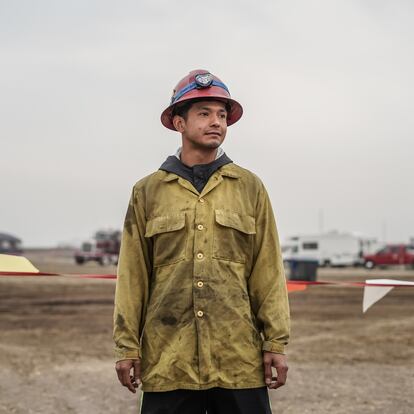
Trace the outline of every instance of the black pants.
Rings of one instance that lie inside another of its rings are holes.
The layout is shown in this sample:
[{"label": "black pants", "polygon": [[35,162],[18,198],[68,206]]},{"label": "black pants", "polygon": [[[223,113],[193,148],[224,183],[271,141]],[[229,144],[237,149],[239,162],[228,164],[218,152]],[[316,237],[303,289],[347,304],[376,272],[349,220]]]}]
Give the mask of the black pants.
[{"label": "black pants", "polygon": [[234,389],[214,388],[206,390],[178,390],[163,392],[143,392],[141,414],[244,414],[272,414],[267,389],[265,386],[260,388],[240,389]]}]

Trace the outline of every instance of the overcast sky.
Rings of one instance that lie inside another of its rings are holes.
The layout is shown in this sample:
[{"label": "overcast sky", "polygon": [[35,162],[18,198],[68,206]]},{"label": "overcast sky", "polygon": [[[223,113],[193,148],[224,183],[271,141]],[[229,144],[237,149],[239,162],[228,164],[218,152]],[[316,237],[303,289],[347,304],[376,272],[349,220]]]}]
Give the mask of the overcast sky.
[{"label": "overcast sky", "polygon": [[281,239],[299,233],[313,233],[324,230],[356,231],[388,241],[406,241],[414,235],[414,146],[413,85],[414,5],[410,0],[242,1],[139,0],[135,1],[70,0],[0,0],[0,112],[0,174],[1,196],[0,232],[10,232],[23,239],[25,246],[51,246],[58,243],[79,242],[101,227],[121,228],[132,185],[140,178],[154,171],[180,144],[180,135],[164,128],[159,121],[160,112],[167,106],[175,83],[192,69],[205,68],[221,78],[244,107],[244,117],[229,129],[223,148],[234,162],[258,174],[267,186],[276,216]]}]

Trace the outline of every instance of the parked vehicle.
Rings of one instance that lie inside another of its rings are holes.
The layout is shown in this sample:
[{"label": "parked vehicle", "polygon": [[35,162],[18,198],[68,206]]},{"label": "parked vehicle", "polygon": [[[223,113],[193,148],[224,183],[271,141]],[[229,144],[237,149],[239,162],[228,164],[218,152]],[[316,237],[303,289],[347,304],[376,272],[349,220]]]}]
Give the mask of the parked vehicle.
[{"label": "parked vehicle", "polygon": [[0,254],[21,255],[23,251],[21,246],[22,242],[20,239],[12,235],[5,233],[0,233]]},{"label": "parked vehicle", "polygon": [[83,264],[89,261],[95,261],[102,265],[117,264],[118,262],[121,239],[121,231],[98,231],[92,240],[83,242],[80,249],[76,251],[74,257],[77,264]]},{"label": "parked vehicle", "polygon": [[284,261],[294,260],[300,258],[317,260],[320,266],[356,266],[364,264],[363,256],[374,251],[373,248],[378,248],[378,242],[374,239],[367,238],[359,235],[345,232],[333,231],[329,232],[311,235],[301,235],[288,238],[282,247],[282,254]]},{"label": "parked vehicle", "polygon": [[414,268],[414,245],[398,244],[388,244],[383,248],[379,250],[374,254],[366,255],[364,257],[364,264],[366,268],[371,269],[377,266],[382,267],[394,265],[404,265],[408,267]]}]

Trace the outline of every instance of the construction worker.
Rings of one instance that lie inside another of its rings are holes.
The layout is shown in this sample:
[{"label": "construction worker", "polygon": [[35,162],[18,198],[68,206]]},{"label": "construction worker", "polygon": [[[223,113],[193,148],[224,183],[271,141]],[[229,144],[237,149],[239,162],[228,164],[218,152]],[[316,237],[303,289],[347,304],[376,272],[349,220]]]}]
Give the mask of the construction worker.
[{"label": "construction worker", "polygon": [[[141,414],[271,414],[268,391],[284,385],[287,375],[287,364],[284,352],[289,336],[289,311],[286,285],[276,226],[269,198],[263,183],[255,174],[233,163],[221,148],[228,127],[241,118],[243,110],[240,104],[231,98],[228,88],[220,79],[205,70],[195,70],[181,80],[174,90],[170,105],[160,116],[163,126],[182,134],[182,145],[174,155],[168,157],[157,171],[141,179],[134,186],[125,220],[118,269],[114,317],[114,337],[117,357],[116,368],[119,381],[133,393],[142,384]],[[277,377],[272,377],[272,366],[276,369]]]}]

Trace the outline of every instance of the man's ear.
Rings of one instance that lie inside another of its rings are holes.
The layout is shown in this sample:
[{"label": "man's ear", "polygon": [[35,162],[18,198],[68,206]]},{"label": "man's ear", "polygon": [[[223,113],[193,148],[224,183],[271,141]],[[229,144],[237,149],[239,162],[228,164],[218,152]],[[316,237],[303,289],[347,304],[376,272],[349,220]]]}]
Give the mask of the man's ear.
[{"label": "man's ear", "polygon": [[178,132],[182,133],[184,131],[185,119],[178,115],[175,115],[172,121],[175,128]]}]

